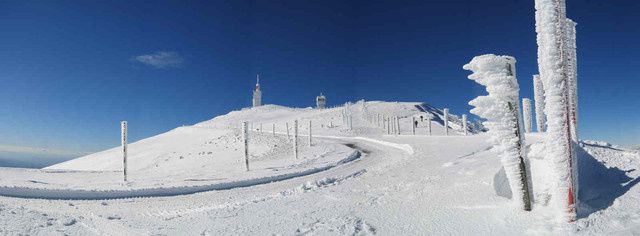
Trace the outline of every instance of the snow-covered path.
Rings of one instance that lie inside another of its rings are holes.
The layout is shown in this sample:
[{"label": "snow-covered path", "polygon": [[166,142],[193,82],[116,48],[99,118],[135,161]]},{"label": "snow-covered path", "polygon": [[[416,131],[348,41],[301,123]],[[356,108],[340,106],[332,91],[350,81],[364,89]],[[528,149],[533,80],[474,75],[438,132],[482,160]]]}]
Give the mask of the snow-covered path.
[{"label": "snow-covered path", "polygon": [[[326,234],[379,233],[383,235],[416,234],[420,232],[473,234],[518,233],[527,232],[523,225],[514,223],[527,217],[525,213],[504,210],[509,207],[509,201],[496,196],[491,186],[493,174],[499,167],[499,161],[477,160],[489,156],[484,135],[466,137],[383,137],[387,141],[397,143],[407,143],[414,147],[416,153],[412,155],[401,149],[377,144],[369,141],[349,139],[344,141],[365,152],[362,159],[319,173],[264,185],[220,191],[214,191],[174,197],[138,198],[103,201],[44,200],[1,198],[4,210],[0,214],[21,209],[23,214],[18,219],[28,220],[34,218],[28,214],[43,215],[60,222],[51,226],[69,233],[88,233],[109,234],[125,232],[131,234],[209,234],[213,235],[244,234],[298,234],[315,233]],[[41,232],[50,231],[45,221]],[[2,226],[23,226],[14,222]],[[496,221],[504,223],[496,226]]]}]

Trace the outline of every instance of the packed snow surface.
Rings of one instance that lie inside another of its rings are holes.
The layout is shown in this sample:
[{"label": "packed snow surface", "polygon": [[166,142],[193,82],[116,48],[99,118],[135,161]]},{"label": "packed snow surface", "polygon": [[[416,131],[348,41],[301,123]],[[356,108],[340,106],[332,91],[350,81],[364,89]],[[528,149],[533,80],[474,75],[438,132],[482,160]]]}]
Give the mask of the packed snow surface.
[{"label": "packed snow surface", "polygon": [[[192,126],[178,128],[163,134],[130,144],[130,183],[122,183],[121,158],[117,148],[38,170],[0,168],[0,222],[0,234],[61,235],[406,235],[522,235],[613,234],[630,235],[640,233],[640,190],[637,186],[640,153],[599,142],[582,142],[579,149],[582,205],[578,220],[571,224],[556,222],[548,203],[551,193],[549,186],[534,186],[534,210],[526,213],[512,204],[500,161],[483,134],[462,136],[456,120],[450,120],[450,136],[445,136],[441,121],[441,110],[419,103],[366,102],[322,110],[290,108],[270,105],[233,112]],[[527,134],[534,184],[549,177],[541,143],[544,134]],[[401,135],[386,135],[383,129],[363,118],[363,110],[401,116]],[[252,123],[250,146],[250,171],[245,171],[239,129],[242,119]],[[300,121],[300,159],[293,158],[285,127],[296,119]],[[425,123],[420,123],[416,135],[411,135],[411,116],[433,117],[433,135],[427,135]],[[341,116],[346,108],[353,117],[353,129],[349,130],[342,122]],[[127,192],[149,193],[165,191],[160,197],[149,194],[139,197],[115,196]],[[313,123],[314,143],[310,148],[306,137],[309,119]],[[185,189],[216,186],[228,187],[180,192]],[[93,197],[82,198],[81,192],[94,192]],[[18,196],[30,192],[42,196]],[[276,123],[276,135],[271,131]]]}]

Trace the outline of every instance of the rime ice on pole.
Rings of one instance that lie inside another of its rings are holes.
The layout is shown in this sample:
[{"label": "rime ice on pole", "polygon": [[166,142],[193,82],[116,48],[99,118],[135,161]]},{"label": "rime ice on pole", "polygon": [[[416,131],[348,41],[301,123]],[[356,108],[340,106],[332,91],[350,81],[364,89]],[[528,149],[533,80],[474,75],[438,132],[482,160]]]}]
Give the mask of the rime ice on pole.
[{"label": "rime ice on pole", "polygon": [[522,103],[523,109],[524,125],[526,134],[527,133],[531,133],[532,131],[532,107],[531,100],[527,98],[523,98]]},{"label": "rime ice on pole", "polygon": [[480,96],[468,103],[474,107],[470,112],[488,120],[482,123],[487,127],[490,137],[490,141],[494,146],[493,150],[497,153],[505,170],[509,185],[514,194],[513,201],[527,211],[531,209],[530,187],[526,164],[527,163],[524,142],[523,130],[519,113],[519,88],[515,74],[515,61],[513,57],[489,54],[475,57],[462,68],[474,72],[467,77],[486,87],[488,96]]},{"label": "rime ice on pole", "polygon": [[549,204],[556,210],[559,221],[574,220],[576,216],[574,183],[577,183],[575,167],[577,168],[573,150],[573,139],[571,135],[570,112],[568,88],[569,79],[567,75],[567,60],[564,30],[566,25],[566,6],[564,0],[535,0],[537,41],[538,47],[538,63],[540,75],[545,91],[545,113],[547,117],[547,131],[545,137],[545,159],[549,164],[552,170],[552,177],[553,181],[551,190],[552,194]]},{"label": "rime ice on pole", "polygon": [[534,85],[533,84],[534,92],[535,114],[536,120],[536,124],[537,132],[541,133],[546,131],[546,116],[544,112],[545,103],[544,98],[544,90],[542,82],[539,75],[533,75],[533,79]]}]

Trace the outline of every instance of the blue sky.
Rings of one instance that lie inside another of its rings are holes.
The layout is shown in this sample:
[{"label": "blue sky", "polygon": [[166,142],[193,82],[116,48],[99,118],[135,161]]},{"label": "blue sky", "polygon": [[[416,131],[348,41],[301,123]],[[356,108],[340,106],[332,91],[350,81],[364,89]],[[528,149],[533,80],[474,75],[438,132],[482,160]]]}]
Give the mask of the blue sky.
[{"label": "blue sky", "polygon": [[[119,145],[119,120],[129,120],[130,138],[136,140],[167,131],[177,126],[199,122],[249,105],[256,72],[261,74],[264,102],[299,107],[312,105],[315,94],[325,92],[331,105],[361,99],[373,100],[426,101],[438,107],[449,107],[455,114],[468,113],[468,101],[484,93],[483,89],[465,77],[470,73],[460,68],[474,56],[488,53],[512,55],[518,60],[517,71],[523,97],[532,97],[531,75],[537,74],[533,0],[488,1],[138,1],[0,1],[0,137],[0,146],[15,150],[46,149],[59,156],[96,151]],[[568,1],[568,16],[578,23],[578,55],[581,138],[604,140],[622,144],[640,144],[639,114],[640,102],[634,89],[640,86],[638,68],[640,29],[635,24],[640,21],[640,2],[630,1]]]}]

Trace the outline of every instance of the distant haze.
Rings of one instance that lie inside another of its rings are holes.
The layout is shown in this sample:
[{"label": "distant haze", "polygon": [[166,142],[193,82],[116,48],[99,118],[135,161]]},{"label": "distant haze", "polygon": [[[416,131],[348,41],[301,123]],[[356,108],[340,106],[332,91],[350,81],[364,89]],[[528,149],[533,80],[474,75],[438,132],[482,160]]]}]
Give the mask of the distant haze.
[{"label": "distant haze", "polygon": [[46,156],[38,155],[34,155],[14,153],[0,152],[0,167],[5,167],[28,168],[41,168],[75,158],[75,157]]}]

